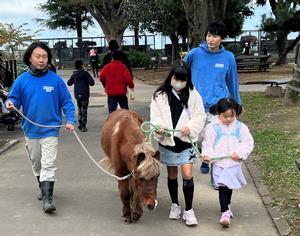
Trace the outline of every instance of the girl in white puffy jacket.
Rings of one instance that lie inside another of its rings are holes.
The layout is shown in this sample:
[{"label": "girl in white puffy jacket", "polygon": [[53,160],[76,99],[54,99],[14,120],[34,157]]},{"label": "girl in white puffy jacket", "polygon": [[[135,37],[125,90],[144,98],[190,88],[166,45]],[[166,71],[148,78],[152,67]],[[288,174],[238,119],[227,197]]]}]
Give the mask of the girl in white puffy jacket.
[{"label": "girl in white puffy jacket", "polygon": [[210,112],[217,115],[218,118],[215,122],[208,124],[204,131],[204,139],[202,143],[202,153],[204,157],[204,161],[208,162],[212,161],[213,166],[212,171],[213,178],[219,190],[219,198],[222,216],[221,214],[220,223],[224,226],[230,226],[230,219],[233,215],[230,208],[231,198],[233,189],[238,189],[247,184],[242,171],[241,160],[247,159],[254,147],[254,142],[247,126],[235,118],[240,115],[242,111],[242,106],[230,98],[222,98],[216,105],[212,106]]},{"label": "girl in white puffy jacket", "polygon": [[[188,65],[181,61],[176,61],[171,68],[169,74],[164,82],[155,92],[152,99],[150,113],[151,123],[161,128],[156,132],[155,137],[159,143],[159,150],[161,154],[161,162],[167,166],[168,178],[168,189],[172,201],[169,219],[180,219],[181,215],[181,208],[178,201],[178,184],[177,180],[178,170],[180,166],[183,180],[183,190],[185,201],[185,209],[182,217],[187,225],[197,225],[198,223],[193,210],[192,205],[194,190],[194,185],[192,172],[192,168],[195,158],[195,153],[188,137],[190,135],[192,142],[197,142],[200,131],[203,129],[206,117],[201,97],[194,88],[191,81],[191,74]],[[179,130],[182,132],[172,132],[170,136],[163,135],[165,128]]]}]

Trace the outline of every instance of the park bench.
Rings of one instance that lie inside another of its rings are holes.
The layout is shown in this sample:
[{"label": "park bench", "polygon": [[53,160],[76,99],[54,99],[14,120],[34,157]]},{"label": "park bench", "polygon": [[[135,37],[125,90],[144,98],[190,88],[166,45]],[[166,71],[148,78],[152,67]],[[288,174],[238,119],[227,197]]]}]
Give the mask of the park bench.
[{"label": "park bench", "polygon": [[268,55],[238,55],[235,57],[238,71],[249,70],[257,70],[262,71],[260,70],[266,71],[269,67],[272,62],[270,61],[269,60],[270,56]]},{"label": "park bench", "polygon": [[280,85],[286,84],[292,79],[288,78],[284,78],[286,79],[270,80],[252,80],[248,81],[248,80],[242,83],[239,83],[244,85],[257,84],[268,84],[272,87],[274,86],[278,87]]},{"label": "park bench", "polygon": [[283,91],[280,85],[287,84],[290,80],[291,82],[291,78],[287,78],[283,79],[273,80],[268,80],[246,81],[239,84],[246,85],[260,84],[264,85],[268,84],[271,86],[268,86],[266,91],[267,95],[276,97],[280,97],[283,96]]}]

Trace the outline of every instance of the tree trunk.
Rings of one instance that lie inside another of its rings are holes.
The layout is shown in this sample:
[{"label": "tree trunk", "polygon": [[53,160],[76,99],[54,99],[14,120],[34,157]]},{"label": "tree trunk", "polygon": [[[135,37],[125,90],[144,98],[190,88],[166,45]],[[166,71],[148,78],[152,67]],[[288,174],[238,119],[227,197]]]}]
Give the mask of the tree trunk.
[{"label": "tree trunk", "polygon": [[97,4],[95,3],[88,3],[85,5],[87,9],[99,24],[108,42],[113,39],[117,41],[119,45],[121,45],[124,32],[128,25],[124,24],[125,14],[121,9],[121,5],[119,0],[119,4],[115,3],[115,1],[100,1],[102,2]]},{"label": "tree trunk", "polygon": [[294,41],[290,44],[280,56],[278,60],[280,62],[284,56],[286,58],[288,53],[295,47],[300,40],[300,35],[298,35]]},{"label": "tree trunk", "polygon": [[[295,64],[292,80],[287,83],[285,91],[285,104],[288,105],[298,105],[300,101],[300,43],[298,43],[296,47],[295,60]],[[299,37],[298,35],[297,39]]]},{"label": "tree trunk", "polygon": [[284,53],[284,52],[286,48],[287,42],[287,34],[285,33],[277,32],[277,38],[276,42],[277,46],[279,59],[276,61],[276,65],[288,64],[287,63],[287,55],[280,56]]},{"label": "tree trunk", "polygon": [[193,47],[198,46],[201,41],[205,40],[205,34],[208,26],[211,22],[216,21],[220,21],[224,19],[227,2],[227,0],[182,0],[183,5],[186,13],[189,30],[189,37],[188,41],[189,47]]},{"label": "tree trunk", "polygon": [[137,51],[139,47],[139,28],[140,27],[136,26],[134,28],[134,45],[136,49]]},{"label": "tree trunk", "polygon": [[83,47],[82,46],[82,23],[81,18],[82,17],[76,19],[76,28],[78,41],[77,42],[79,48]]},{"label": "tree trunk", "polygon": [[178,36],[174,33],[170,35],[170,39],[172,43],[172,65],[176,59],[178,59],[179,46],[178,45]]}]

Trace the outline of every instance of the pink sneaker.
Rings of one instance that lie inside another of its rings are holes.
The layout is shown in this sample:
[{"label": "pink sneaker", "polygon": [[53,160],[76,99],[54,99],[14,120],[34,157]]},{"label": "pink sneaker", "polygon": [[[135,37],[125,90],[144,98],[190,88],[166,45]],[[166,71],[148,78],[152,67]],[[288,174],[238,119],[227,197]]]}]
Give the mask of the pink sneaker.
[{"label": "pink sneaker", "polygon": [[224,226],[227,227],[230,225],[230,213],[228,209],[227,211],[222,213],[219,223]]}]

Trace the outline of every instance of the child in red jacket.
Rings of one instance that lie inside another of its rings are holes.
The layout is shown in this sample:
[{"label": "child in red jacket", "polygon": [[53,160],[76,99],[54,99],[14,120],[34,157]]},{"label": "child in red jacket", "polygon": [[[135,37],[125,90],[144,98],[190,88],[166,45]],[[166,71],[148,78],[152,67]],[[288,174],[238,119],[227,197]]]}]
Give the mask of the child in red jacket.
[{"label": "child in red jacket", "polygon": [[130,89],[134,89],[134,83],[130,74],[130,73],[125,64],[123,64],[121,60],[122,56],[120,51],[112,51],[112,61],[103,68],[100,73],[99,79],[103,86],[108,97],[108,109],[110,113],[116,110],[118,103],[122,109],[128,109],[128,99],[126,95],[127,93],[127,85]]}]

